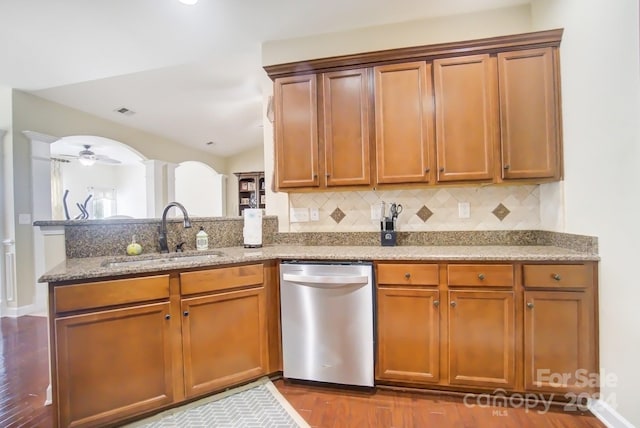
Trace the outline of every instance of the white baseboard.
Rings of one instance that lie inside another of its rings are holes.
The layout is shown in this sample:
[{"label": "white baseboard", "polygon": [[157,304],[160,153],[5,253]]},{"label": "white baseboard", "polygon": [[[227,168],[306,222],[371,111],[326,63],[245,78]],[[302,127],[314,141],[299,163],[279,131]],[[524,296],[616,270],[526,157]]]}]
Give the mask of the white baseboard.
[{"label": "white baseboard", "polygon": [[51,405],[52,403],[52,386],[53,385],[49,384],[46,390],[45,406],[47,405]]},{"label": "white baseboard", "polygon": [[635,426],[618,413],[615,409],[605,402],[601,400],[590,400],[589,405],[589,410],[601,421],[609,428],[635,428]]},{"label": "white baseboard", "polygon": [[20,317],[26,315],[42,316],[46,316],[46,308],[41,307],[35,304],[28,305],[17,307],[7,307],[6,310],[5,316],[9,317],[14,318]]}]

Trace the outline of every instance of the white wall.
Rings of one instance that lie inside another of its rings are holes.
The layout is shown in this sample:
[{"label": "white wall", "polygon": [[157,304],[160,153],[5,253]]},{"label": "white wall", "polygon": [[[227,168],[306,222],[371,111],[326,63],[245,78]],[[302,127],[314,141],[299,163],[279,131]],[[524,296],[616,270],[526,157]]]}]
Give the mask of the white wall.
[{"label": "white wall", "polygon": [[533,2],[532,21],[536,30],[563,26],[565,30],[561,46],[562,86],[565,165],[564,196],[559,197],[558,209],[564,210],[566,232],[598,236],[601,257],[599,281],[600,319],[600,364],[602,372],[615,374],[618,380],[602,384],[602,399],[615,407],[621,415],[636,426],[640,426],[640,407],[638,401],[640,346],[640,313],[637,302],[640,298],[636,268],[640,251],[640,223],[638,219],[640,204],[640,119],[639,13],[637,0],[541,0]]},{"label": "white wall", "polygon": [[[117,215],[124,215],[139,218],[145,218],[146,211],[145,198],[146,193],[145,182],[145,166],[107,165],[97,163],[91,166],[82,166],[75,160],[61,165],[62,185],[62,191],[68,189],[67,205],[72,219],[81,212],[76,206],[77,202],[83,203],[89,194],[89,188],[111,188],[116,189],[117,207]],[[89,201],[88,208],[92,207],[93,199]],[[93,213],[92,208],[89,213]]]},{"label": "white wall", "polygon": [[115,183],[117,190],[117,215],[124,215],[136,218],[146,218],[146,171],[143,162],[138,165],[120,165],[116,167],[115,179]]},{"label": "white wall", "polygon": [[219,174],[212,168],[202,163],[190,161],[181,163],[175,170],[175,200],[182,203],[191,217],[212,217],[221,212],[219,209],[222,202],[223,190],[217,187],[217,177]]}]

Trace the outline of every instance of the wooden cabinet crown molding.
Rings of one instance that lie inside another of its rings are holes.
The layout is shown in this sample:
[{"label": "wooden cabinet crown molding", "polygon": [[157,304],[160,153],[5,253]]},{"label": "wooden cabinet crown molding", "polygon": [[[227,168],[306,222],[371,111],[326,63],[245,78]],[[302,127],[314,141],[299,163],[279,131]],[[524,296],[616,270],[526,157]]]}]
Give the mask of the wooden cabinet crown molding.
[{"label": "wooden cabinet crown molding", "polygon": [[271,79],[299,74],[323,72],[344,68],[349,68],[374,65],[384,63],[412,61],[475,54],[501,52],[516,49],[546,47],[559,47],[564,29],[554,29],[550,30],[471,40],[393,49],[368,52],[280,64],[263,66],[265,70]]}]

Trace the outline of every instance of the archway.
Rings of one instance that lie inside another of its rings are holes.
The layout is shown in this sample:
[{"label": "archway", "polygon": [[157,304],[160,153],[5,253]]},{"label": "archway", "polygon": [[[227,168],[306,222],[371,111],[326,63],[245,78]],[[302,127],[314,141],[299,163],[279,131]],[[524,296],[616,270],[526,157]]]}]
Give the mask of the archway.
[{"label": "archway", "polygon": [[[134,149],[121,142],[98,136],[66,136],[51,144],[50,149],[52,161],[52,220],[62,220],[86,217],[94,219],[107,218],[143,218],[147,216],[147,205],[139,201],[146,201],[146,169],[144,163],[145,157]],[[83,153],[92,152],[94,154],[83,158]],[[66,200],[62,197],[68,192]],[[88,213],[82,212],[84,207]]]}]

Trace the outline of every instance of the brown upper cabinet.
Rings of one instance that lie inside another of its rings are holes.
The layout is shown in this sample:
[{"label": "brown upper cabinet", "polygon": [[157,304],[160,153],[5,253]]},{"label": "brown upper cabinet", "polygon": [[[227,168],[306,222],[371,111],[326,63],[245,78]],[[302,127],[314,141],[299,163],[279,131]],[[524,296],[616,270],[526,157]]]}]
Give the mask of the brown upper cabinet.
[{"label": "brown upper cabinet", "polygon": [[315,75],[303,75],[276,79],[274,91],[276,158],[276,178],[278,188],[317,187],[319,183],[317,116],[317,84]]},{"label": "brown upper cabinet", "polygon": [[560,142],[559,92],[555,54],[553,48],[543,48],[501,53],[497,54],[500,103],[500,116],[502,167],[501,179],[548,178],[560,178],[559,148]]},{"label": "brown upper cabinet", "polygon": [[280,78],[275,80],[276,152],[276,167],[277,187],[281,189],[305,187],[320,188],[338,186],[371,185],[371,147],[369,85],[369,69],[354,69],[349,70]]},{"label": "brown upper cabinet", "polygon": [[275,109],[276,182],[278,189],[327,188],[334,186],[367,186],[417,183],[425,185],[456,183],[544,182],[562,179],[562,131],[560,105],[559,47],[563,30],[559,29],[476,40],[388,50],[269,66],[264,68],[274,81]]},{"label": "brown upper cabinet", "polygon": [[369,105],[369,78],[367,69],[355,69],[322,74],[322,120],[320,121],[323,126],[322,140],[324,144],[324,161],[326,186],[361,185],[367,185],[371,183],[370,169],[370,139],[369,124],[370,120]]},{"label": "brown upper cabinet", "polygon": [[437,154],[437,178],[439,182],[454,181],[491,180],[493,176],[493,156],[497,115],[495,98],[496,88],[495,60],[486,54],[434,60],[435,107]]},{"label": "brown upper cabinet", "polygon": [[374,94],[375,104],[377,171],[377,183],[417,183],[430,181],[430,170],[433,141],[433,120],[431,76],[431,65],[422,61],[379,66],[374,68],[375,84]]}]

